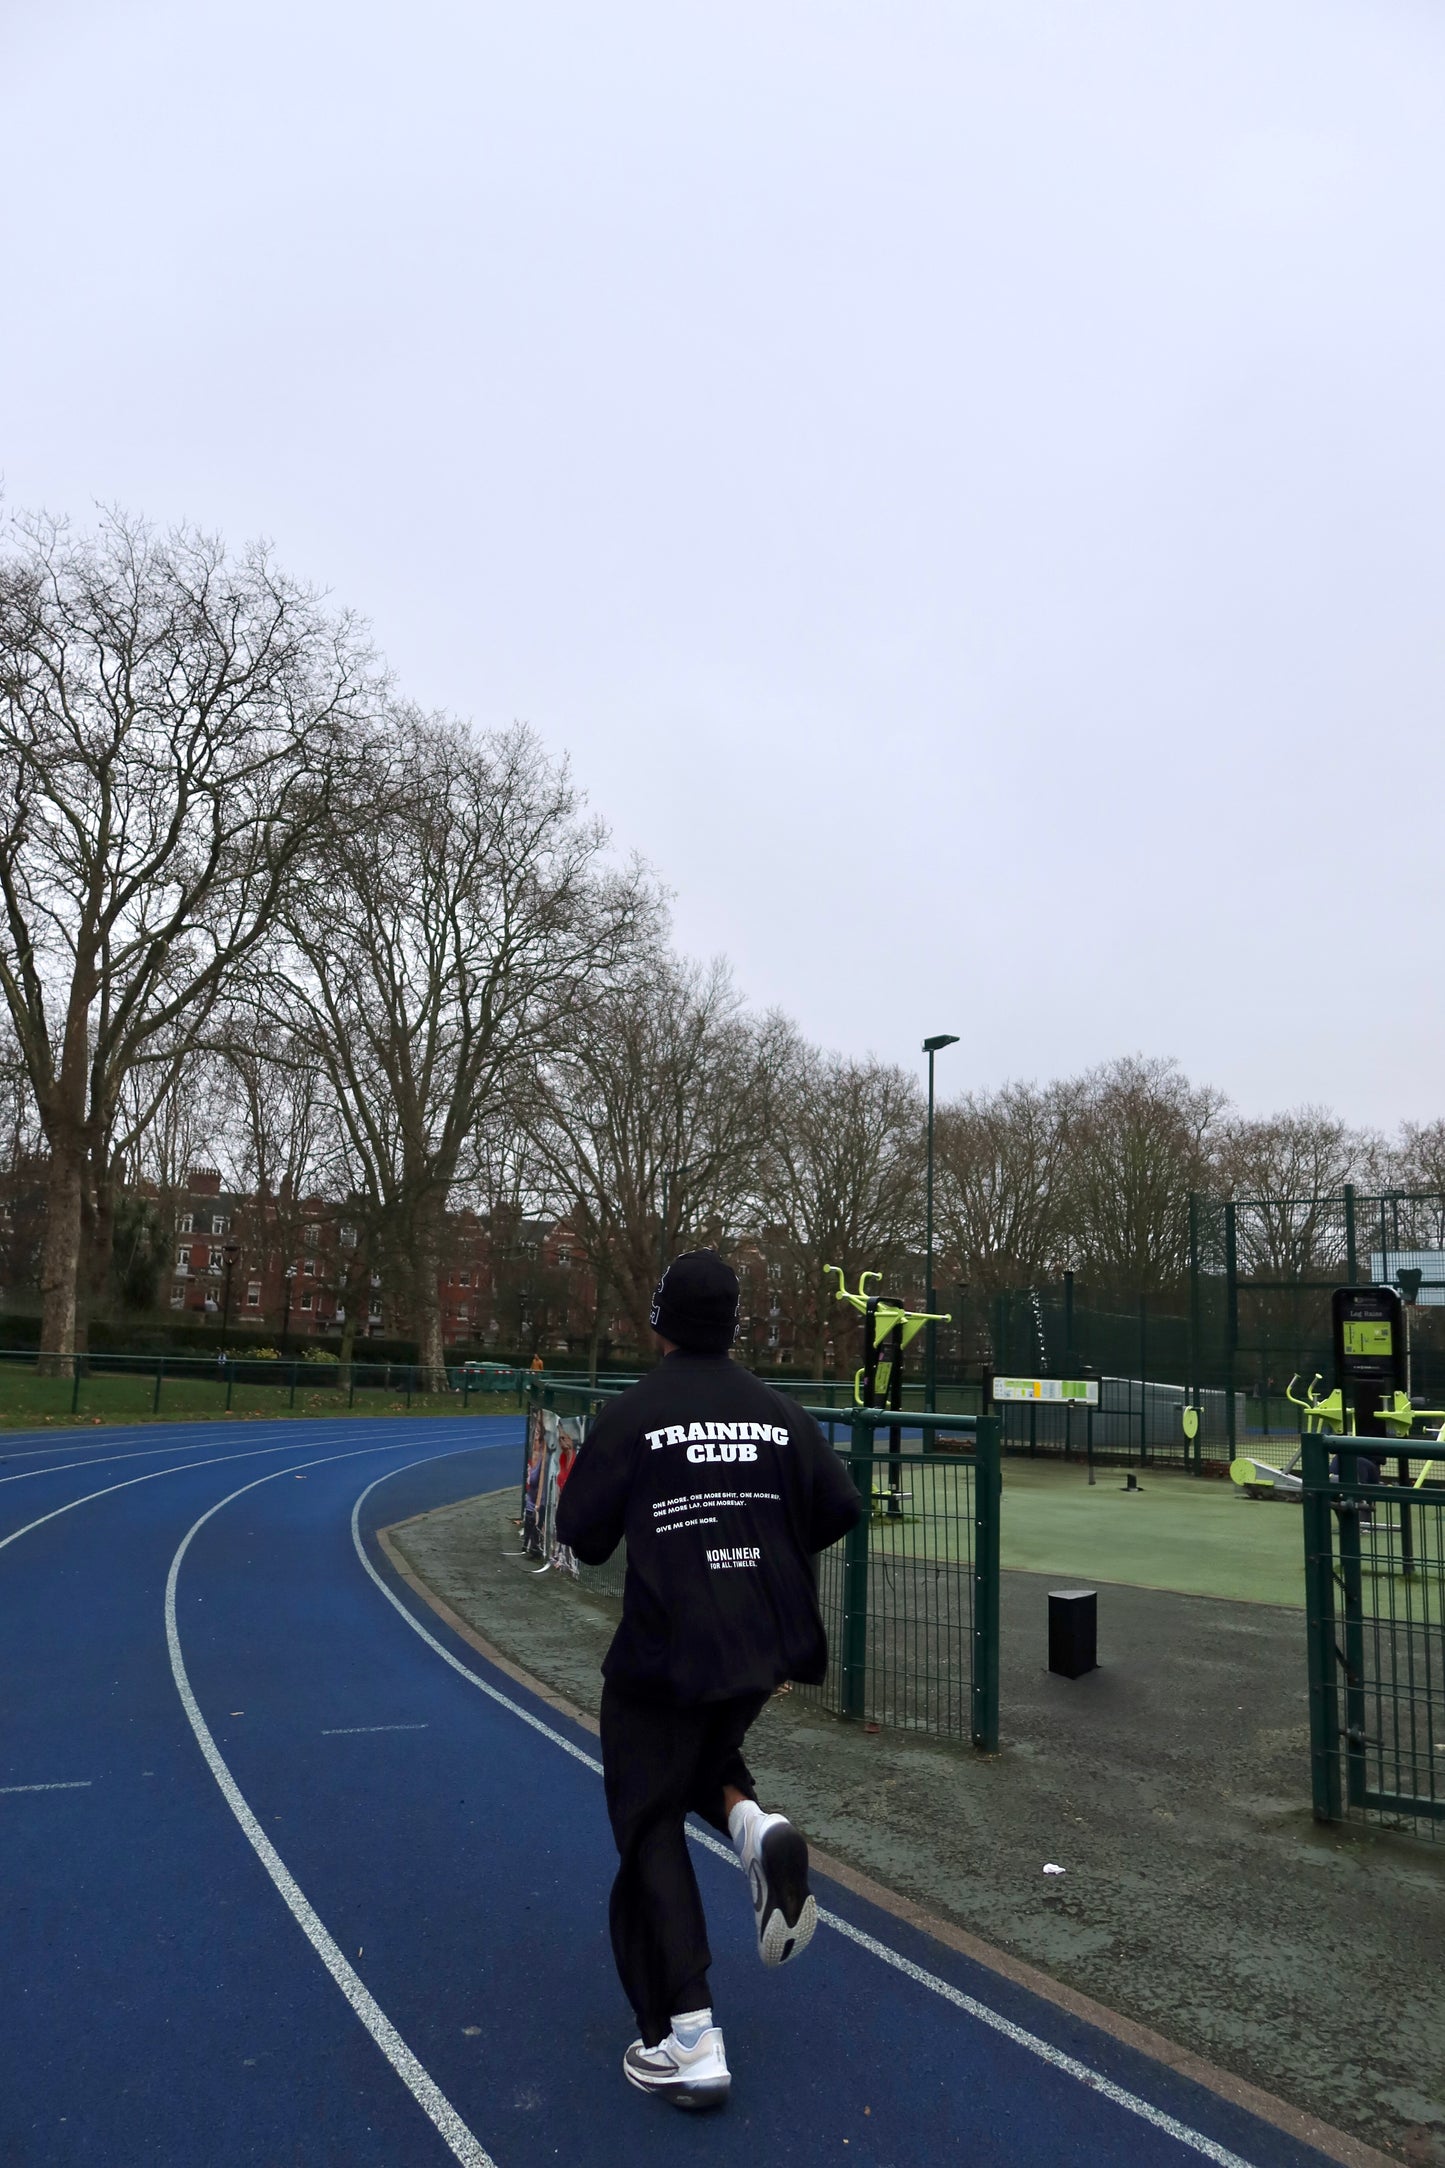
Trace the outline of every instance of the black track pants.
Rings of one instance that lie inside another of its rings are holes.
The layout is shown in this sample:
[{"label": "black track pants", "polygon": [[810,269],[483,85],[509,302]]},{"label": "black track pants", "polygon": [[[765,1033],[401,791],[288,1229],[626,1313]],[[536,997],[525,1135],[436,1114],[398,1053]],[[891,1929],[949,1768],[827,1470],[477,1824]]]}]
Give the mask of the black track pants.
[{"label": "black track pants", "polygon": [[611,1936],[618,1973],[648,2046],[666,2037],[673,2014],[708,2003],[705,1976],[711,1960],[703,1911],[683,1820],[690,1811],[727,1836],[724,1785],[755,1797],[752,1779],[740,1751],[744,1736],[769,1697],[757,1695],[681,1708],[634,1700],[607,1681],[601,1698],[600,1723],[606,1801],[620,1862],[610,1901]]}]

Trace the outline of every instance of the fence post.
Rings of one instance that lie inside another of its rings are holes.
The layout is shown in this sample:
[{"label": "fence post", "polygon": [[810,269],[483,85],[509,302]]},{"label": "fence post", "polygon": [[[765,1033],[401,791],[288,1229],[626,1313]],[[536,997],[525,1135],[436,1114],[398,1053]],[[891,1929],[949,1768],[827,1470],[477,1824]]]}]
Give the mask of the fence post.
[{"label": "fence post", "polygon": [[[1342,1498],[1338,1519],[1339,1536],[1340,1586],[1344,1603],[1344,1674],[1346,1799],[1350,1806],[1363,1807],[1366,1787],[1366,1696],[1364,1679],[1365,1645],[1359,1501]],[[1358,1479],[1357,1464],[1341,1452],[1341,1490]]]},{"label": "fence post", "polygon": [[226,1391],[225,1408],[226,1412],[230,1412],[232,1408],[234,1377],[234,1363],[228,1358],[226,1364]]},{"label": "fence post", "polygon": [[408,1412],[411,1406],[414,1367],[408,1363],[406,1367],[405,1405]]},{"label": "fence post", "polygon": [[294,1361],[290,1366],[290,1388],[289,1407],[294,1410],[297,1378],[297,1366]]},{"label": "fence post", "polygon": [[468,1412],[471,1381],[470,1373],[464,1367],[462,1384],[463,1398],[463,1411],[464,1415]]},{"label": "fence post", "polygon": [[866,1681],[874,1439],[871,1425],[855,1415],[850,1422],[850,1473],[863,1501],[863,1514],[844,1539],[843,1580],[843,1637],[840,1714],[846,1718],[863,1717],[866,1709]]},{"label": "fence post", "polygon": [[1228,1456],[1231,1461],[1237,1456],[1237,1414],[1235,1396],[1235,1370],[1238,1326],[1237,1213],[1235,1203],[1231,1200],[1225,1206],[1226,1290],[1225,1377]]},{"label": "fence post", "polygon": [[156,1378],[153,1399],[153,1413],[158,1413],[160,1409],[164,1368],[164,1356],[157,1358]]},{"label": "fence post", "polygon": [[86,1358],[78,1353],[73,1359],[73,1384],[71,1410],[72,1415],[78,1413],[80,1384]]},{"label": "fence post", "polygon": [[1358,1272],[1356,1226],[1356,1192],[1353,1184],[1345,1184],[1344,1189],[1346,1248],[1346,1270],[1347,1284],[1354,1286],[1358,1283]]},{"label": "fence post", "polygon": [[997,1752],[999,1712],[999,1577],[1001,1502],[1001,1424],[997,1417],[981,1417],[978,1422],[975,1441],[973,1636],[971,1694],[971,1735],[974,1746],[986,1752]]},{"label": "fence post", "polygon": [[1334,1823],[1341,1819],[1338,1706],[1334,1606],[1333,1542],[1327,1451],[1321,1436],[1310,1434],[1302,1437],[1303,1509],[1312,1802],[1315,1820]]},{"label": "fence post", "polygon": [[354,1361],[348,1365],[348,1378],[349,1382],[348,1397],[348,1410],[354,1409],[354,1400],[356,1385],[356,1365]]}]

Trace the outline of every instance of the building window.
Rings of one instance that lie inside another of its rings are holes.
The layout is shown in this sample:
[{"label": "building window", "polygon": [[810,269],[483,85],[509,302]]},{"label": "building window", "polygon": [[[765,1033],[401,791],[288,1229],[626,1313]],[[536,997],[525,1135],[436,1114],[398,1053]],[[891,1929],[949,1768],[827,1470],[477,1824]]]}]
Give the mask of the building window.
[{"label": "building window", "polygon": [[230,1221],[227,1215],[213,1215],[211,1222],[211,1231],[215,1236],[226,1236],[230,1230]]},{"label": "building window", "polygon": [[373,1297],[370,1303],[369,1312],[371,1320],[380,1320],[382,1313],[382,1305],[379,1298]]},{"label": "building window", "polygon": [[357,1230],[353,1227],[343,1224],[339,1230],[338,1238],[340,1246],[344,1248],[356,1248],[358,1239]]},{"label": "building window", "polygon": [[373,1288],[379,1288],[381,1284],[381,1275],[377,1272],[373,1272],[370,1277],[370,1283]]},{"label": "building window", "polygon": [[188,1212],[179,1216],[177,1223],[178,1232],[189,1235],[193,1230],[193,1215]]},{"label": "building window", "polygon": [[184,1245],[178,1248],[177,1257],[177,1271],[189,1273],[191,1261],[191,1251],[190,1246]]},{"label": "building window", "polygon": [[319,1228],[314,1224],[309,1224],[303,1227],[303,1242],[308,1248],[316,1245],[319,1239]]},{"label": "building window", "polygon": [[469,1320],[469,1309],[467,1305],[462,1305],[458,1308],[457,1315],[457,1319],[459,1323],[466,1324]]},{"label": "building window", "polygon": [[301,1296],[300,1303],[300,1309],[304,1312],[309,1312],[313,1309],[314,1298],[312,1292],[308,1291]]},{"label": "building window", "polygon": [[257,1282],[250,1282],[247,1287],[246,1304],[247,1308],[259,1308],[261,1304],[261,1285]]},{"label": "building window", "polygon": [[463,1270],[460,1274],[459,1278],[460,1286],[464,1288],[469,1288],[471,1284],[471,1275],[469,1270]]},{"label": "building window", "polygon": [[173,1285],[169,1305],[173,1308],[184,1308],[186,1293],[184,1285],[180,1283]]},{"label": "building window", "polygon": [[304,1260],[303,1276],[314,1277],[316,1270],[316,1261],[314,1257],[309,1257]]}]

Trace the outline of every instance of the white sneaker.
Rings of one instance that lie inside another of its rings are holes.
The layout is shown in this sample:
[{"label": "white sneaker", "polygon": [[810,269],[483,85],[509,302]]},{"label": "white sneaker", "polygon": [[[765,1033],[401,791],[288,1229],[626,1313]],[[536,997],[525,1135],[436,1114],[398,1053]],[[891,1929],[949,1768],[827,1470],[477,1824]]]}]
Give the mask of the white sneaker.
[{"label": "white sneaker", "polygon": [[784,1815],[758,1812],[748,1818],[740,1855],[753,1903],[759,1954],[764,1965],[777,1968],[799,1954],[812,1939],[817,1923],[816,1903],[808,1887],[808,1852],[806,1842]]},{"label": "white sneaker", "polygon": [[663,2096],[680,2108],[694,2110],[721,2107],[729,2097],[730,2081],[722,2032],[714,2024],[706,2028],[692,2048],[684,2047],[672,2031],[657,2047],[645,2048],[640,2038],[630,2045],[624,2054],[624,2074],[631,2084],[641,2090]]}]

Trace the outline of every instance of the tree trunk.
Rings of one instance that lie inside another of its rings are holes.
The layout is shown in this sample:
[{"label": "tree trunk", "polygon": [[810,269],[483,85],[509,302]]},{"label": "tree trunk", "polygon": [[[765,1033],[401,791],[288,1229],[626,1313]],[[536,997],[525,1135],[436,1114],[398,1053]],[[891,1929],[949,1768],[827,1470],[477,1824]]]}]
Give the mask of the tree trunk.
[{"label": "tree trunk", "polygon": [[76,1344],[77,1290],[81,1253],[84,1149],[78,1128],[56,1124],[51,1140],[50,1163],[46,1187],[46,1213],[41,1275],[42,1304],[40,1374],[71,1377]]},{"label": "tree trunk", "polygon": [[342,1387],[349,1390],[351,1382],[351,1373],[356,1335],[356,1322],[353,1303],[348,1295],[339,1354],[339,1382]]},{"label": "tree trunk", "polygon": [[594,1282],[595,1290],[594,1311],[589,1348],[589,1382],[595,1386],[597,1382],[605,1298],[606,1276],[601,1266],[594,1266]]},{"label": "tree trunk", "polygon": [[114,1256],[116,1171],[107,1154],[91,1154],[87,1158],[82,1191],[82,1261],[75,1345],[78,1351],[88,1346],[88,1329],[92,1318],[108,1313],[114,1278]]},{"label": "tree trunk", "polygon": [[412,1252],[411,1295],[412,1322],[422,1375],[417,1382],[423,1391],[445,1391],[446,1376],[438,1266],[440,1251],[439,1233],[431,1212],[418,1216]]}]

